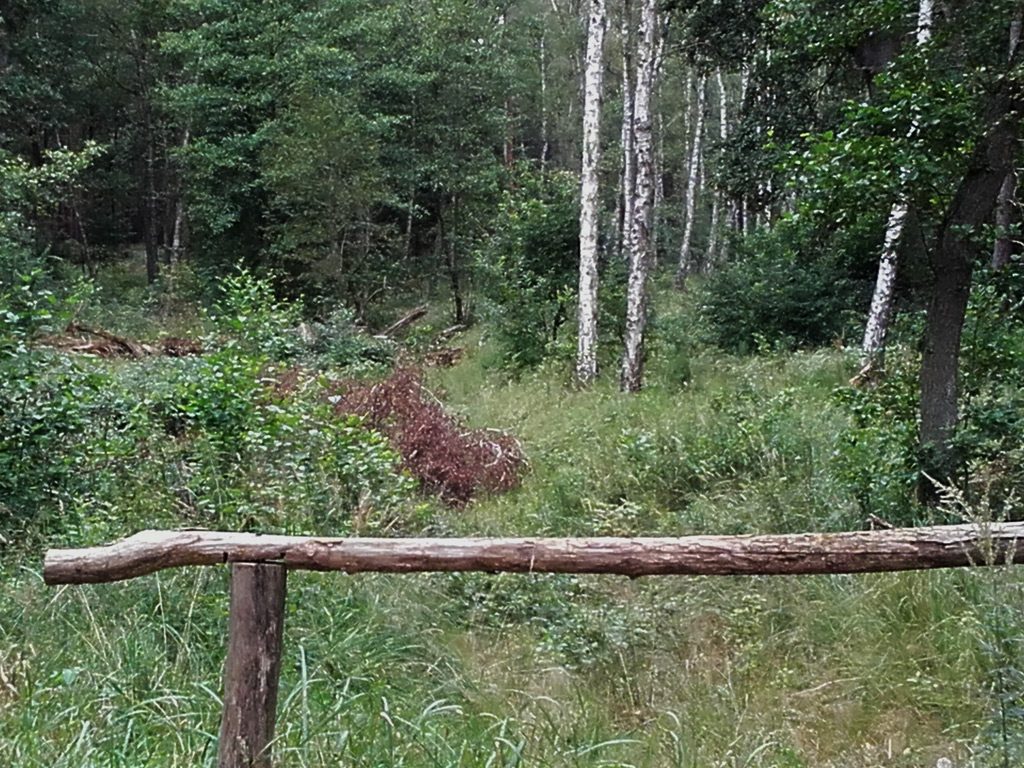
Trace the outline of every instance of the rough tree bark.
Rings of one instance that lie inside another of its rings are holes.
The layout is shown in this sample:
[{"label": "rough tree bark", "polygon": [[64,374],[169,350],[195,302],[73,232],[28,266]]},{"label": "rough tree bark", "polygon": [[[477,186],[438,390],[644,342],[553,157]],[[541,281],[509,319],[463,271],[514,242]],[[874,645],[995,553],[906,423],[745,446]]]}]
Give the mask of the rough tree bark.
[{"label": "rough tree bark", "polygon": [[706,74],[702,73],[697,80],[697,92],[693,138],[688,166],[688,176],[684,202],[685,224],[675,279],[675,288],[680,289],[685,287],[686,280],[693,268],[692,241],[700,171],[700,163],[704,124],[704,116],[706,100]]},{"label": "rough tree bark", "polygon": [[656,36],[658,32],[656,9],[658,0],[643,0],[638,38],[638,62],[637,66],[633,126],[636,170],[635,193],[632,202],[632,213],[629,230],[629,272],[627,290],[625,349],[619,386],[623,391],[636,392],[642,388],[645,350],[645,337],[648,308],[648,280],[651,258],[651,229],[653,201],[653,174],[652,128],[650,105],[655,75]]},{"label": "rough tree bark", "polygon": [[[861,348],[861,360],[862,370],[858,377],[868,380],[882,367],[887,333],[893,311],[898,262],[898,251],[908,214],[908,203],[905,192],[901,191],[898,199],[892,206],[888,217],[875,285]],[[919,0],[916,41],[919,46],[928,42],[932,33],[933,0]],[[909,169],[900,169],[901,184],[905,183]],[[915,121],[910,128],[910,137],[917,133],[918,127]]]},{"label": "rough tree bark", "polygon": [[634,108],[633,51],[631,0],[624,0],[623,4],[620,31],[622,51],[622,116],[620,142],[622,150],[622,166],[616,216],[616,243],[620,258],[629,259],[629,234],[633,213],[632,207],[635,194],[635,184],[636,174],[633,126]]},{"label": "rough tree bark", "polygon": [[[1001,270],[1009,263],[1014,247],[1014,240],[1010,233],[1015,217],[1017,184],[1018,180],[1016,168],[1012,167],[1006,176],[1001,187],[997,204],[995,220],[997,234],[991,259],[991,267],[995,270]],[[1013,59],[1021,39],[1022,29],[1024,25],[1024,11],[1018,10],[1011,24],[1008,52],[1009,58]]]},{"label": "rough tree bark", "polygon": [[230,563],[271,563],[293,569],[324,571],[405,573],[467,571],[622,574],[631,576],[677,574],[684,575],[852,573],[991,564],[1024,559],[1024,523],[1010,522],[844,532],[779,535],[656,537],[445,539],[402,539],[307,537],[209,531],[144,531],[112,545],[74,550],[48,550],[42,574],[48,585],[114,582],[146,575],[169,568]]},{"label": "rough tree bark", "polygon": [[950,442],[958,422],[959,364],[961,337],[970,291],[974,262],[979,249],[973,238],[977,230],[991,216],[1004,180],[1014,161],[1019,139],[1021,113],[1024,108],[1024,86],[1017,78],[1004,77],[988,102],[985,124],[991,127],[977,145],[965,175],[943,220],[930,258],[934,279],[930,304],[927,312],[920,380],[920,441],[922,452],[922,476],[918,495],[925,501],[935,501],[936,491],[933,481],[949,483],[956,473],[959,461]]},{"label": "rough tree bark", "polygon": [[228,650],[224,674],[224,704],[218,749],[218,768],[272,768],[271,747],[274,735],[282,649],[286,570],[281,564],[234,563],[231,570]]},{"label": "rough tree bark", "polygon": [[603,70],[603,53],[606,16],[604,0],[591,0],[590,5],[584,85],[583,140],[581,183],[579,287],[578,302],[578,345],[576,367],[576,379],[582,385],[588,385],[596,376],[598,265],[599,206],[600,125]]}]

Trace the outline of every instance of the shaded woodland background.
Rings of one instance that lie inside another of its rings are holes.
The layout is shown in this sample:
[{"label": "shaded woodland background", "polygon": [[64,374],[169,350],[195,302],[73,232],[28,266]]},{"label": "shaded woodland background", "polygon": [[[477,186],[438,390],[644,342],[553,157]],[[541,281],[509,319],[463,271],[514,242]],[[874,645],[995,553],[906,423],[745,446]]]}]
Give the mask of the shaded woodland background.
[{"label": "shaded woodland background", "polygon": [[[213,765],[225,610],[223,574],[186,572],[118,586],[48,591],[37,576],[43,548],[112,541],[140,528],[181,526],[334,535],[599,535],[790,532],[1019,518],[1024,461],[1024,322],[1017,196],[1020,4],[1007,2],[628,0],[616,2],[276,0],[9,0],[0,4],[0,611],[0,753],[14,765]],[[826,766],[1017,765],[1024,750],[1021,576],[1004,569],[785,580],[462,576],[291,579],[278,753],[283,765]],[[585,83],[595,16],[604,32],[598,163],[587,173]],[[588,252],[597,259],[595,378],[580,377],[580,264]],[[636,316],[643,317],[638,392],[619,371]],[[640,128],[650,131],[650,188],[629,181]],[[893,265],[892,309],[871,312],[881,263]],[[630,233],[630,212],[649,199],[651,220],[642,248]],[[650,120],[634,120],[642,66],[650,66]],[[597,183],[593,227],[580,233],[587,178]],[[651,273],[631,295],[638,264]]]}]

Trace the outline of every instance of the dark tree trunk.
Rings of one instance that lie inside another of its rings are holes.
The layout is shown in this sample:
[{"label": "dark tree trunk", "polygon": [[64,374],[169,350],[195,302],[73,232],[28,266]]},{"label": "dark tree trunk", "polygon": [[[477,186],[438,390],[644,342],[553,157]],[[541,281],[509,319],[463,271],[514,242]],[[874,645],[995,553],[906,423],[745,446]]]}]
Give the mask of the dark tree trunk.
[{"label": "dark tree trunk", "polygon": [[437,252],[439,259],[443,261],[447,272],[452,296],[454,324],[464,324],[466,314],[464,305],[463,290],[460,267],[454,246],[447,237],[445,223],[446,206],[442,205],[438,213],[437,236]]},{"label": "dark tree trunk", "polygon": [[1020,111],[1024,106],[1020,85],[1006,77],[990,101],[986,124],[992,127],[978,145],[943,222],[931,260],[935,281],[927,315],[920,382],[921,406],[920,442],[922,451],[922,474],[918,492],[923,501],[934,501],[937,495],[933,481],[948,485],[957,473],[959,462],[952,445],[952,437],[958,421],[959,363],[962,330],[969,298],[974,261],[982,247],[972,239],[977,228],[990,219],[1001,187],[1012,166],[1018,139]]},{"label": "dark tree trunk", "polygon": [[466,316],[463,297],[461,276],[457,256],[454,248],[451,243],[446,243],[446,261],[449,273],[454,309],[454,323],[458,325],[464,324]]}]

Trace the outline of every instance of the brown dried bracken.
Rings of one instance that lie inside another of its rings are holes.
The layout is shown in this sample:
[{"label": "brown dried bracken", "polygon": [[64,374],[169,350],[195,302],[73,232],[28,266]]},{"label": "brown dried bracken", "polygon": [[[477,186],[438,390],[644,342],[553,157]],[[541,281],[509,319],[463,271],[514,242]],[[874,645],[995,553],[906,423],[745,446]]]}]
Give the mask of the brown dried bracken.
[{"label": "brown dried bracken", "polygon": [[357,415],[365,419],[367,425],[386,434],[402,458],[404,467],[420,480],[424,489],[439,495],[446,503],[464,505],[481,492],[503,492],[518,486],[526,463],[521,447],[515,438],[499,430],[464,430],[455,418],[446,411],[438,400],[423,387],[421,374],[416,368],[399,368],[385,380],[374,383],[352,381],[336,383],[330,401],[337,413]]}]

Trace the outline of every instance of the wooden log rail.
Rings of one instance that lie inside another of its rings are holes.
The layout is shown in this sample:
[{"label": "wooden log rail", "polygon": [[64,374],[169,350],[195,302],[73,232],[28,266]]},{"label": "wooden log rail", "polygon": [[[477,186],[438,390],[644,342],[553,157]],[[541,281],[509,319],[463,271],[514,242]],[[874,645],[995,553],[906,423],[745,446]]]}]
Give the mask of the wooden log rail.
[{"label": "wooden log rail", "polygon": [[85,549],[51,550],[45,556],[43,575],[47,584],[101,583],[128,579],[175,567],[245,562],[281,564],[290,569],[355,572],[411,572],[456,571],[619,574],[633,577],[651,575],[782,575],[881,572],[1017,562],[1024,554],[1017,541],[1024,538],[1024,523],[1013,522],[815,534],[740,536],[692,536],[677,538],[474,538],[430,539],[326,538],[201,531],[144,531],[112,545]]},{"label": "wooden log rail", "polygon": [[395,572],[458,571],[621,574],[632,577],[650,575],[778,575],[856,573],[1017,563],[1024,560],[1024,550],[1017,541],[1024,538],[1024,523],[992,523],[820,534],[741,536],[693,536],[677,538],[554,538],[422,539],[322,538],[201,531],[146,531],[106,547],[48,551],[44,563],[44,579],[49,585],[114,582],[181,566],[231,564],[228,652],[224,672],[224,701],[218,749],[218,768],[270,768],[281,662],[286,579],[288,569]]}]

